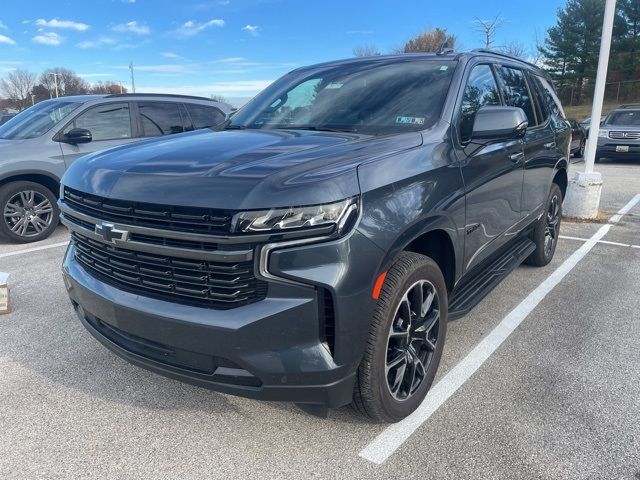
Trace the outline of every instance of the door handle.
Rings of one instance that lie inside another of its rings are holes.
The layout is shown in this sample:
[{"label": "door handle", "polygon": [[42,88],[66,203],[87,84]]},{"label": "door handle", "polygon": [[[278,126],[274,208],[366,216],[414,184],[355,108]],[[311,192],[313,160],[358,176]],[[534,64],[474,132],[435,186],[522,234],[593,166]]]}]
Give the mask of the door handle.
[{"label": "door handle", "polygon": [[553,142],[549,142],[544,144],[544,147],[548,149],[551,149],[556,147],[556,145],[555,141]]},{"label": "door handle", "polygon": [[523,159],[525,155],[524,154],[523,152],[518,152],[510,155],[509,157],[512,162],[516,163]]}]

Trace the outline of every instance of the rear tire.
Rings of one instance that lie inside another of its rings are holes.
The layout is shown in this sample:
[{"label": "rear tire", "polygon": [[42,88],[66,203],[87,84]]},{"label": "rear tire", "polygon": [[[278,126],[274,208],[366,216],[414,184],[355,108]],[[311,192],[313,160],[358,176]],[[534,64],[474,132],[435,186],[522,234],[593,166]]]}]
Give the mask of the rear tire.
[{"label": "rear tire", "polygon": [[37,241],[47,238],[57,227],[59,220],[59,213],[56,196],[47,188],[35,182],[18,181],[3,185],[0,189],[0,237],[15,243],[28,243]]},{"label": "rear tire", "polygon": [[531,237],[536,246],[536,250],[525,260],[525,263],[535,266],[541,267],[549,264],[554,255],[558,239],[562,214],[562,194],[558,185],[553,183],[549,193],[543,216],[537,222]]},{"label": "rear tire", "polygon": [[402,252],[387,273],[375,310],[363,358],[358,369],[353,401],[354,408],[362,414],[378,422],[395,422],[409,415],[421,404],[433,382],[442,354],[446,334],[448,301],[444,278],[437,264],[430,257],[410,252]]}]

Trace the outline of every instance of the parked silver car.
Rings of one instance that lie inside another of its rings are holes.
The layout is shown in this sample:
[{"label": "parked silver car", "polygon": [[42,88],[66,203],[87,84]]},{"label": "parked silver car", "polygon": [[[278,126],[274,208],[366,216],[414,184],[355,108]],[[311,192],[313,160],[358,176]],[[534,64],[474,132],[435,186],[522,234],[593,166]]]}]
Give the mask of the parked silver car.
[{"label": "parked silver car", "polygon": [[232,110],[229,105],[198,97],[155,94],[125,94],[121,95],[92,95],[65,97],[41,102],[19,114],[0,127],[0,236],[12,241],[24,243],[40,240],[49,236],[58,223],[58,211],[56,203],[60,179],[68,166],[81,156],[97,151],[153,137],[218,126]]}]

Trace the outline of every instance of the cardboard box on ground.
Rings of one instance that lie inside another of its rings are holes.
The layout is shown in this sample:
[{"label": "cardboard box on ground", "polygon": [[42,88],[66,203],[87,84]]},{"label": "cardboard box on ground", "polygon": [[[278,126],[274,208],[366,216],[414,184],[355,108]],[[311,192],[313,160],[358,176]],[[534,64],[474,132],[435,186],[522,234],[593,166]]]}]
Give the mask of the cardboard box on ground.
[{"label": "cardboard box on ground", "polygon": [[8,281],[9,273],[0,272],[0,314],[10,313],[10,307],[9,294]]}]

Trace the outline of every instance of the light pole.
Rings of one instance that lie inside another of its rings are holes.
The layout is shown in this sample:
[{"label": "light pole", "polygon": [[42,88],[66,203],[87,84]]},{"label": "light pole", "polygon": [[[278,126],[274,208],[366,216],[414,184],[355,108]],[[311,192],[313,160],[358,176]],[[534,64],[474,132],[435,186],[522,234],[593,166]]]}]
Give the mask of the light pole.
[{"label": "light pole", "polygon": [[35,105],[35,96],[34,94],[30,94],[31,96],[32,102],[32,106]]},{"label": "light pole", "polygon": [[54,79],[56,98],[59,98],[58,84],[57,77],[61,74],[55,73],[50,73],[54,78]]},{"label": "light pole", "polygon": [[564,203],[564,215],[581,218],[592,219],[597,217],[602,187],[602,177],[600,173],[594,172],[594,167],[601,114],[605,88],[615,11],[616,0],[606,0],[599,57],[591,116],[591,121],[585,155],[585,172],[576,172],[574,178],[570,180],[567,192],[567,197]]},{"label": "light pole", "polygon": [[125,93],[123,91],[123,82],[121,81],[117,81],[118,85],[119,83],[120,89],[120,94],[121,94]]},{"label": "light pole", "polygon": [[129,67],[129,68],[131,72],[131,77],[132,93],[135,93],[136,91],[135,87],[134,70],[134,66],[132,62],[130,62]]}]

